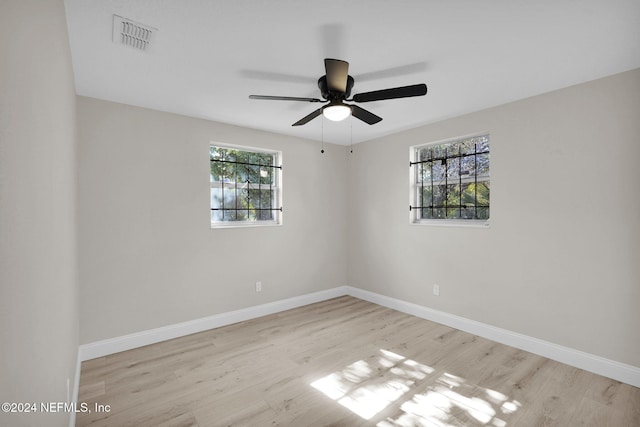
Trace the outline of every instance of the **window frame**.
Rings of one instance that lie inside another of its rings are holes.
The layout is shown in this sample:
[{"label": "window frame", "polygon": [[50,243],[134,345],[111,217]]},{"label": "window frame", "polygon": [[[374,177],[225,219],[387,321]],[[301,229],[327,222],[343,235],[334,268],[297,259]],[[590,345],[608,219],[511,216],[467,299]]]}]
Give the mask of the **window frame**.
[{"label": "window frame", "polygon": [[[252,146],[233,144],[210,141],[209,146],[209,153],[213,147],[255,153],[262,153],[269,154],[274,156],[273,172],[274,176],[274,183],[272,189],[275,195],[272,204],[273,219],[265,220],[258,219],[252,220],[215,221],[210,219],[210,225],[211,229],[241,228],[254,227],[260,227],[281,226],[283,223],[283,209],[282,162],[282,151]],[[211,188],[222,188],[222,181],[212,181],[210,172],[210,200],[209,198],[210,212],[213,210],[211,203]],[[254,189],[263,188],[265,184],[259,184],[251,183],[249,189]],[[210,170],[211,172],[211,158],[210,160]]]},{"label": "window frame", "polygon": [[[418,168],[414,166],[420,163],[418,158],[420,149],[427,147],[454,143],[463,141],[472,138],[477,138],[485,136],[489,138],[489,147],[488,155],[490,160],[491,148],[491,135],[489,131],[483,131],[446,139],[410,146],[409,173],[409,221],[411,225],[419,225],[452,227],[464,227],[489,228],[491,221],[491,205],[489,201],[489,218],[484,219],[444,218],[422,218],[418,217],[421,208],[417,206],[419,197],[418,192],[422,186],[419,182],[418,177]],[[489,174],[483,177],[483,181],[491,181],[491,172],[489,166]],[[471,180],[469,178],[463,178],[462,182]]]}]

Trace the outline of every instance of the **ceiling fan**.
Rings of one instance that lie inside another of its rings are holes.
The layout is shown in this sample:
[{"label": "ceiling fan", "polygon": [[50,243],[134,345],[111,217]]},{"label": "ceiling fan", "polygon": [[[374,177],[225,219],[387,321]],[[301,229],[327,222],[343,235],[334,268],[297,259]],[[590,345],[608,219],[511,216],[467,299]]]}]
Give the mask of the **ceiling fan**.
[{"label": "ceiling fan", "polygon": [[257,95],[250,95],[249,99],[296,101],[324,103],[327,104],[304,117],[291,126],[298,126],[303,125],[322,114],[327,118],[334,121],[343,120],[352,115],[370,125],[380,122],[382,118],[356,105],[344,103],[346,101],[360,103],[391,99],[420,96],[426,95],[427,91],[426,83],[380,90],[356,94],[353,98],[349,99],[354,82],[354,78],[348,74],[349,63],[341,60],[328,58],[324,59],[326,74],[318,79],[318,85],[323,99],[315,98]]}]

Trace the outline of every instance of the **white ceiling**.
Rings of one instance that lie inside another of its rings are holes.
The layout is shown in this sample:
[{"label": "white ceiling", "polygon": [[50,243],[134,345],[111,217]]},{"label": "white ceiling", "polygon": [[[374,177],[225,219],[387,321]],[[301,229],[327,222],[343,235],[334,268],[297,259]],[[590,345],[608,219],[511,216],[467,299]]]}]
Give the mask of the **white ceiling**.
[{"label": "white ceiling", "polygon": [[[65,0],[77,94],[274,132],[342,144],[355,143],[590,80],[640,67],[640,0],[452,0],[448,1],[326,0]],[[319,117],[304,126],[294,127],[290,125],[319,107],[319,103],[249,100],[249,94],[318,97],[317,79],[324,74],[324,57],[342,59],[351,63],[349,72],[356,80],[351,94],[425,82],[429,88],[427,96],[359,104],[384,119],[372,126],[352,118],[338,124]],[[112,16],[116,14],[158,29],[151,52],[142,52],[112,43]]]}]

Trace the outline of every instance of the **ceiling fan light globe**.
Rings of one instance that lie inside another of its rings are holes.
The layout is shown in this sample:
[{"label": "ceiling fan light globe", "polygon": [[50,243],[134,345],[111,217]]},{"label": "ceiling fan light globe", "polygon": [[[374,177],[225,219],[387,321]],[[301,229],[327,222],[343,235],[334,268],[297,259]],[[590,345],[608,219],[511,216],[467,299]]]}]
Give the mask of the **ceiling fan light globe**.
[{"label": "ceiling fan light globe", "polygon": [[345,119],[351,115],[351,108],[346,105],[343,104],[339,105],[331,105],[323,109],[323,113],[324,117],[330,120],[335,121],[341,121]]}]

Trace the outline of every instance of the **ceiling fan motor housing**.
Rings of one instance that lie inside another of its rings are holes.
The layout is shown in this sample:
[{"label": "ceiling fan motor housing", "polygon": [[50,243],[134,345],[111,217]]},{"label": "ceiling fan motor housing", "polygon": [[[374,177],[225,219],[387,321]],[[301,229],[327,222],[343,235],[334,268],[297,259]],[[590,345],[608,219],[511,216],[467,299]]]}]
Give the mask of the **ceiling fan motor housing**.
[{"label": "ceiling fan motor housing", "polygon": [[354,84],[354,80],[352,76],[347,76],[346,92],[342,93],[343,92],[329,91],[328,87],[326,75],[318,78],[318,86],[320,90],[322,97],[330,101],[347,99],[350,96],[351,90]]}]

